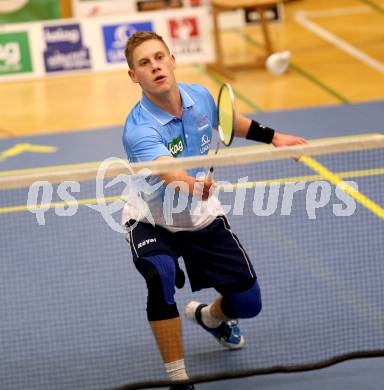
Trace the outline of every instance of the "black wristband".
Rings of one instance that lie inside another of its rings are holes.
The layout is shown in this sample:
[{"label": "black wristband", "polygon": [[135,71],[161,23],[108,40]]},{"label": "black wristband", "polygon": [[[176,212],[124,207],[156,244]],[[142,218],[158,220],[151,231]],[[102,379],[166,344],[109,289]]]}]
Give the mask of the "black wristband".
[{"label": "black wristband", "polygon": [[246,139],[248,139],[252,140],[269,144],[271,143],[275,133],[275,130],[272,129],[268,127],[266,127],[253,120],[252,119],[250,127],[246,136]]}]

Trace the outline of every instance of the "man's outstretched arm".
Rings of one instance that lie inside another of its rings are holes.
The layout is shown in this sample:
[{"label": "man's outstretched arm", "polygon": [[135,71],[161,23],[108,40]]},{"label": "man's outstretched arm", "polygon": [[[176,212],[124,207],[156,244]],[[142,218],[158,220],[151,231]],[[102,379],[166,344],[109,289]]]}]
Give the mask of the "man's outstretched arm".
[{"label": "man's outstretched arm", "polygon": [[276,147],[306,144],[307,142],[304,138],[292,135],[282,133],[268,127],[264,126],[253,120],[241,114],[236,114],[235,123],[235,136],[250,139],[256,141],[267,143],[271,143]]}]

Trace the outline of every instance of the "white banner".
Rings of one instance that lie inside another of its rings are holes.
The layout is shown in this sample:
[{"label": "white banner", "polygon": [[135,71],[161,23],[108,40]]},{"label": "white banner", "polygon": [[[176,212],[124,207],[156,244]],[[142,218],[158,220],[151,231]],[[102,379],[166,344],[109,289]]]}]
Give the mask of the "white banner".
[{"label": "white banner", "polygon": [[72,11],[74,17],[90,17],[106,15],[115,15],[131,13],[136,11],[135,1],[129,0],[72,0]]},{"label": "white banner", "polygon": [[72,0],[72,5],[73,15],[76,17],[91,17],[107,15],[117,15],[141,11],[150,11],[170,9],[178,9],[188,7],[194,7],[209,6],[211,0],[174,0],[173,2],[169,2],[162,0]]},{"label": "white banner", "polygon": [[163,37],[176,57],[177,64],[207,63],[212,62],[214,58],[210,29],[210,16],[207,8],[203,7],[194,8],[135,13],[122,16],[110,16],[79,19],[69,19],[41,22],[4,25],[0,31],[0,82],[4,80],[13,80],[88,71],[104,71],[116,69],[128,69],[124,55],[124,49],[127,38],[135,31],[154,30]]}]

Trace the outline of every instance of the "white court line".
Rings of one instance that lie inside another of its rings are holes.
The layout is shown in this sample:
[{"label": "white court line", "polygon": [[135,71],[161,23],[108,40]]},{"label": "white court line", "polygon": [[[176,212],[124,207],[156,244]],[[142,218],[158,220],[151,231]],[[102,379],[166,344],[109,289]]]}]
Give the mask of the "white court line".
[{"label": "white court line", "polygon": [[304,12],[307,17],[316,18],[336,16],[352,15],[356,14],[372,12],[373,11],[371,7],[367,6],[357,6],[353,7],[349,7],[330,9],[320,10],[302,11],[298,11],[298,13],[303,12]]},{"label": "white court line", "polygon": [[307,16],[310,13],[303,11],[299,11],[293,16],[296,22],[320,37],[325,40],[367,65],[383,74],[384,74],[384,64],[368,55],[350,44],[344,40],[331,33],[327,30],[321,27],[309,19]]}]

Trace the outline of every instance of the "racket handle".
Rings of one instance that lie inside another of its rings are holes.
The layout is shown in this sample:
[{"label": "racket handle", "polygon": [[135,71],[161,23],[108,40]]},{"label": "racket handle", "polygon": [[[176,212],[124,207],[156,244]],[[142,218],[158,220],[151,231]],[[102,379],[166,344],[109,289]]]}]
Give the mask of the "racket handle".
[{"label": "racket handle", "polygon": [[206,176],[206,178],[212,180],[213,178],[214,171],[214,167],[212,165],[208,172]]}]

